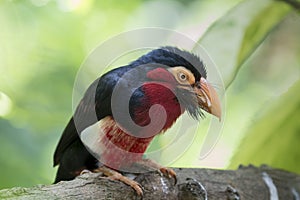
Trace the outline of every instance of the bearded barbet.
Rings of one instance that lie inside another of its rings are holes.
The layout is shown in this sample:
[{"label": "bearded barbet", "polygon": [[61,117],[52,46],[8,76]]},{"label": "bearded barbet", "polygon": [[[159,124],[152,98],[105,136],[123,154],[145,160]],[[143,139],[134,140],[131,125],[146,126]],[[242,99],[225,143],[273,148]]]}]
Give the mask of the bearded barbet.
[{"label": "bearded barbet", "polygon": [[[173,124],[184,112],[188,112],[190,116],[197,120],[204,116],[203,110],[221,119],[221,108],[219,99],[215,90],[207,81],[207,73],[204,65],[198,56],[175,47],[166,46],[153,50],[127,65],[111,70],[94,81],[88,88],[63,132],[54,154],[54,166],[59,165],[56,177],[55,183],[64,180],[72,180],[84,170],[95,172],[101,172],[109,178],[120,181],[132,187],[138,195],[142,195],[141,186],[137,182],[122,175],[122,169],[130,168],[131,164],[138,163],[158,170],[167,177],[176,179],[176,174],[172,169],[164,167],[151,160],[143,158],[143,154],[154,137],[170,128]],[[80,136],[95,123],[99,129],[95,132],[97,139],[93,141],[93,145],[85,144]]]}]

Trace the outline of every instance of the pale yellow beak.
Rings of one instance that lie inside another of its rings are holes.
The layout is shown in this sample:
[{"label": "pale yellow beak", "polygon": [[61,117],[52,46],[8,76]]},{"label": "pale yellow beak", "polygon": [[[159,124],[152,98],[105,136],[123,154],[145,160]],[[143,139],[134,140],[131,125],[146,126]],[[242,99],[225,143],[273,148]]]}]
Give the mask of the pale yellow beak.
[{"label": "pale yellow beak", "polygon": [[198,85],[196,85],[194,89],[196,94],[197,94],[198,100],[198,102],[201,108],[202,109],[211,114],[219,118],[220,122],[221,120],[221,113],[222,115],[221,108],[221,104],[217,93],[215,89],[208,83],[206,79],[202,78],[200,80],[200,84],[198,81]]}]

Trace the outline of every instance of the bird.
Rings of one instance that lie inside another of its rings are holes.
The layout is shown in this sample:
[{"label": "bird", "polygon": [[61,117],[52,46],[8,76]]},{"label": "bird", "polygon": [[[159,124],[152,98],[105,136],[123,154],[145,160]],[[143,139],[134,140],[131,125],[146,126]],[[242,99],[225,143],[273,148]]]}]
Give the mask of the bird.
[{"label": "bird", "polygon": [[[121,171],[136,163],[142,164],[158,170],[167,177],[176,179],[176,173],[170,168],[162,166],[154,161],[142,157],[144,153],[155,136],[163,133],[172,126],[181,115],[186,112],[196,120],[204,119],[204,112],[221,119],[221,106],[219,97],[213,86],[207,80],[207,69],[199,56],[186,50],[173,46],[163,46],[152,50],[126,65],[110,70],[95,80],[87,89],[62,134],[54,153],[54,167],[59,165],[54,183],[61,181],[72,180],[86,170],[93,172],[102,172],[107,178],[120,181],[132,187],[138,195],[143,195],[143,190],[139,183],[123,175]],[[97,129],[95,133],[98,137],[91,146],[82,141],[82,134],[96,124]],[[98,149],[96,154],[92,153]]]}]

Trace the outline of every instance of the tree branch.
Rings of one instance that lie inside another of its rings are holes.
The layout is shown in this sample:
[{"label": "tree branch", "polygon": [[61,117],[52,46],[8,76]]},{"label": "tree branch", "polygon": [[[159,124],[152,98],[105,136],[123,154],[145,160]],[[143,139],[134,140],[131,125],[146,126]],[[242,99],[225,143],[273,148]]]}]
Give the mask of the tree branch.
[{"label": "tree branch", "polygon": [[[296,174],[264,166],[258,167],[249,166],[247,167],[241,167],[237,170],[192,169],[175,169],[178,179],[177,185],[174,185],[174,181],[161,176],[158,172],[149,172],[137,175],[135,178],[142,186],[144,190],[143,200],[154,199],[172,199],[177,200],[182,199],[186,200],[207,199],[211,200],[222,199],[282,199],[290,199],[299,200],[300,188],[300,176]],[[102,174],[88,173],[82,175],[71,181],[65,181],[52,185],[43,185],[30,188],[22,188],[18,187],[9,189],[0,190],[0,199],[4,198],[9,199],[80,199],[140,199],[132,188],[118,181],[113,181],[102,177]]]}]

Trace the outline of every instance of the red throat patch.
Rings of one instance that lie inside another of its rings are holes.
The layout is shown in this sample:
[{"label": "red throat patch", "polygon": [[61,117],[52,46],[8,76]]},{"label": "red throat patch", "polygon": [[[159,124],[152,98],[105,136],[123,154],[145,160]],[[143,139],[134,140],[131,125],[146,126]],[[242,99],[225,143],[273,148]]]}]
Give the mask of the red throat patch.
[{"label": "red throat patch", "polygon": [[153,137],[145,138],[139,138],[134,136],[127,133],[121,128],[117,124],[111,116],[103,118],[105,119],[100,120],[99,126],[100,130],[98,134],[101,135],[100,136],[96,143],[99,145],[101,150],[100,155],[100,162],[112,168],[117,169],[128,166],[133,163],[141,159],[143,155],[151,141],[152,141]]},{"label": "red throat patch", "polygon": [[[162,129],[157,132],[152,134],[157,134],[170,128],[179,116],[184,112],[184,108],[180,106],[180,104],[176,97],[174,88],[171,84],[158,82],[150,82],[143,85],[142,88],[145,94],[144,98],[141,105],[135,109],[134,114],[134,120],[138,125],[143,126],[148,125],[151,121],[149,114],[150,109],[154,105],[160,105],[160,107],[153,110],[152,116],[159,119],[166,120],[163,123]],[[166,118],[164,119],[162,117],[163,112],[166,113]]]}]

